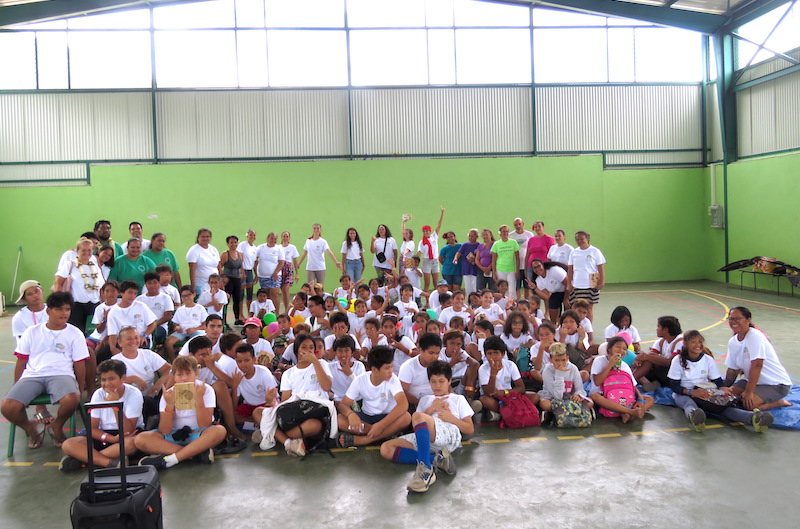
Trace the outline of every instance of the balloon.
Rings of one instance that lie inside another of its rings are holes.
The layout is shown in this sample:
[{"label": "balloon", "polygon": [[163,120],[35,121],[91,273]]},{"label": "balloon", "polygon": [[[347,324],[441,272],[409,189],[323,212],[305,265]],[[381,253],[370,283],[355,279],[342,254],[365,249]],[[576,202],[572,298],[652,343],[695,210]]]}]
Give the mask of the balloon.
[{"label": "balloon", "polygon": [[348,307],[348,303],[346,299],[344,298],[338,298],[338,301],[341,306],[341,307],[346,309]]},{"label": "balloon", "polygon": [[264,328],[261,333],[263,338],[269,338],[269,334],[270,334],[267,328]]},{"label": "balloon", "polygon": [[623,332],[618,332],[616,336],[618,336],[622,337],[625,341],[627,345],[631,345],[632,341],[632,339],[631,335],[627,332],[625,331],[621,331]]},{"label": "balloon", "polygon": [[427,314],[429,315],[431,319],[436,320],[438,319],[438,316],[435,310],[430,308],[426,310]]},{"label": "balloon", "polygon": [[292,321],[294,325],[305,322],[305,317],[301,314],[295,314],[297,315],[293,316]]},{"label": "balloon", "polygon": [[628,350],[622,360],[624,362],[630,366],[632,366],[636,358],[636,355],[634,351],[630,350]]},{"label": "balloon", "polygon": [[264,315],[263,320],[264,325],[268,325],[272,323],[277,321],[277,317],[274,313],[270,312],[269,312]]},{"label": "balloon", "polygon": [[276,322],[272,322],[267,326],[267,330],[269,335],[272,335],[278,332],[280,327],[278,323]]},{"label": "balloon", "polygon": [[350,303],[348,308],[348,312],[355,313],[355,304],[356,300],[354,299],[349,301],[351,302]]}]

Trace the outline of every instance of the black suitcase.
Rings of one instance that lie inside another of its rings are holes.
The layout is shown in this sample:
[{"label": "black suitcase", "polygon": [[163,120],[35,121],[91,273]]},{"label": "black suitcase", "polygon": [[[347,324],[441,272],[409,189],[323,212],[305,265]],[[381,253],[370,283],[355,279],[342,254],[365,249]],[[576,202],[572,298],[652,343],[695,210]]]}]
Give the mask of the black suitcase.
[{"label": "black suitcase", "polygon": [[[123,425],[123,413],[121,401],[94,404],[85,404],[83,416],[86,427],[88,448],[88,476],[81,482],[79,495],[72,503],[70,513],[73,529],[108,528],[163,528],[162,511],[162,492],[157,471],[151,466],[125,468],[126,457],[121,457],[122,463],[120,468],[93,469],[90,409],[107,407],[116,408],[118,412],[118,424]],[[120,440],[121,451],[124,455],[124,435]]]}]

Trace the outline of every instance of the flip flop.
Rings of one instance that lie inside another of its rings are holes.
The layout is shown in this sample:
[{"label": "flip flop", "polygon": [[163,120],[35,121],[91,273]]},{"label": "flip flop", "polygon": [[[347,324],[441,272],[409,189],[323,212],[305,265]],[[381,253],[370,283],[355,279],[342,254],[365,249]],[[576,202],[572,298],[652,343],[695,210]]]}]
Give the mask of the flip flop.
[{"label": "flip flop", "polygon": [[44,432],[47,428],[46,426],[40,430],[37,427],[37,434],[35,438],[31,437],[29,438],[28,447],[30,449],[36,449],[40,448],[43,444],[44,438]]},{"label": "flip flop", "polygon": [[60,448],[62,444],[66,441],[66,436],[60,439],[58,439],[50,425],[46,425],[44,431],[47,432],[56,448]]},{"label": "flip flop", "polygon": [[54,419],[53,415],[46,409],[42,412],[36,413],[33,418],[38,422],[45,425],[49,425]]},{"label": "flip flop", "polygon": [[337,440],[337,445],[341,448],[349,448],[354,446],[354,436],[350,433],[341,433]]}]

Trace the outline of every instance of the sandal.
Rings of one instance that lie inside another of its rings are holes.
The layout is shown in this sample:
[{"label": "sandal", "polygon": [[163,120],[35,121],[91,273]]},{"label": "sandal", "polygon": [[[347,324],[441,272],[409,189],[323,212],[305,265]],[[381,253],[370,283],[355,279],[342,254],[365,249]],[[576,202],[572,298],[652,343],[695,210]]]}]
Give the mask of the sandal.
[{"label": "sandal", "polygon": [[60,448],[62,444],[66,441],[66,436],[64,436],[62,431],[62,436],[60,439],[58,438],[50,425],[47,425],[43,431],[47,432],[56,448]]},{"label": "sandal", "polygon": [[343,448],[349,448],[355,446],[353,434],[349,433],[341,433],[337,439],[337,443],[338,447]]},{"label": "sandal", "polygon": [[47,428],[46,426],[40,430],[37,427],[37,433],[36,437],[30,437],[28,444],[28,449],[36,449],[40,448],[43,444],[44,438],[44,432]]},{"label": "sandal", "polygon": [[48,425],[55,419],[50,412],[46,408],[41,412],[37,412],[39,413],[34,414],[34,419],[41,424]]}]

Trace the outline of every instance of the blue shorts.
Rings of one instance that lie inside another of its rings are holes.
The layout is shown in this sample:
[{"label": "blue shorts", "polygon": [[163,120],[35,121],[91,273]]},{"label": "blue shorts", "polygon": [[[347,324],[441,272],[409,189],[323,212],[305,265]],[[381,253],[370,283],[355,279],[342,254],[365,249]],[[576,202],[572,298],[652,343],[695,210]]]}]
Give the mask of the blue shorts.
[{"label": "blue shorts", "polygon": [[443,274],[442,278],[448,282],[448,284],[453,285],[460,286],[462,282],[464,276],[460,275]]},{"label": "blue shorts", "polygon": [[165,436],[165,440],[181,446],[186,446],[192,442],[198,439],[201,435],[207,428],[193,430],[187,439],[183,441],[177,441],[171,436],[178,431],[176,430],[170,434]]},{"label": "blue shorts", "polygon": [[281,288],[281,282],[280,278],[274,279],[271,277],[263,278],[259,277],[259,284],[261,288],[268,288],[266,289],[275,288]]},{"label": "blue shorts", "polygon": [[388,414],[369,415],[361,411],[356,412],[361,420],[365,423],[372,425],[384,419]]},{"label": "blue shorts", "polygon": [[199,330],[190,334],[178,332],[173,332],[170,336],[178,339],[178,341],[181,341],[193,338],[193,337],[204,334],[204,331]]}]

